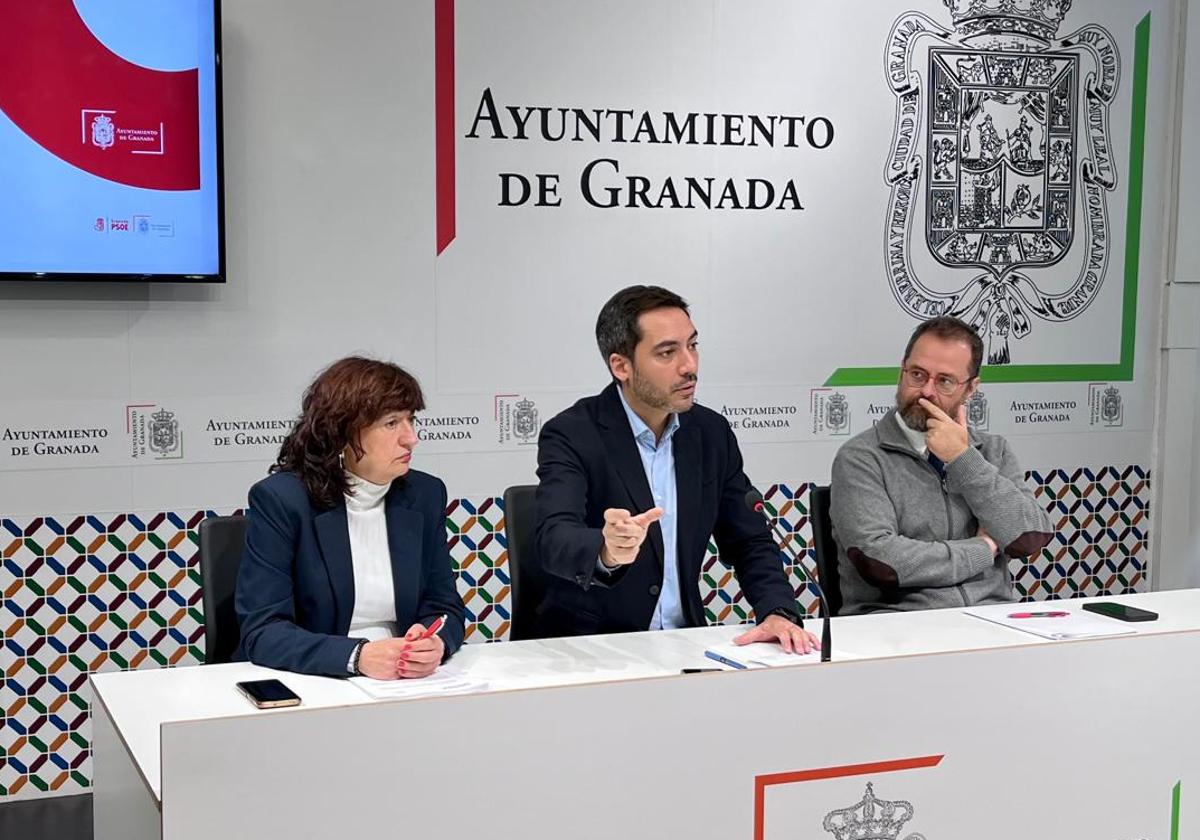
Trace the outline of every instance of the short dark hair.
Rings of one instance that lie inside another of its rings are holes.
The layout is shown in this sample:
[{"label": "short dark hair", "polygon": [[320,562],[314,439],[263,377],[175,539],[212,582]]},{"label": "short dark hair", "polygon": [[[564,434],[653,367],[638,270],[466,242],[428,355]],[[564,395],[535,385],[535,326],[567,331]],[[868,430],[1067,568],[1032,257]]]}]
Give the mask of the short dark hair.
[{"label": "short dark hair", "polygon": [[601,309],[596,324],[596,339],[606,368],[613,353],[632,359],[637,345],[642,337],[638,322],[639,317],[644,312],[665,307],[682,309],[685,314],[689,314],[688,304],[681,296],[662,287],[635,285],[621,290],[612,296]]},{"label": "short dark hair", "polygon": [[907,362],[918,339],[927,334],[931,334],[940,339],[948,341],[959,341],[969,345],[971,352],[971,362],[970,377],[973,379],[979,375],[983,357],[983,343],[975,328],[955,316],[942,315],[926,320],[915,329],[910,338],[904,352],[903,361]]},{"label": "short dark hair", "polygon": [[315,505],[329,509],[337,505],[350,487],[339,456],[348,445],[360,458],[363,453],[360,441],[361,432],[391,411],[419,411],[424,409],[423,394],[415,378],[402,368],[390,362],[352,356],[334,362],[316,377],[303,395],[300,418],[283,442],[275,463],[269,472],[288,471],[298,475]]}]

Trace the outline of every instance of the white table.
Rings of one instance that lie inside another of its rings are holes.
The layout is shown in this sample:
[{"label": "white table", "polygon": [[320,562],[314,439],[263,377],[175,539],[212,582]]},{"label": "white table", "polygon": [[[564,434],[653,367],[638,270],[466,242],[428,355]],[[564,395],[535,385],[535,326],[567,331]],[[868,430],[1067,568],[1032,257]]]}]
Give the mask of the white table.
[{"label": "white table", "polygon": [[[870,780],[879,799],[910,800],[914,814],[899,836],[915,831],[929,838],[955,836],[1167,837],[1175,783],[1197,792],[1175,809],[1184,816],[1200,792],[1200,589],[1107,598],[1157,611],[1158,622],[1134,625],[1139,635],[1055,643],[948,610],[834,619],[834,662],[793,668],[680,675],[680,668],[713,666],[702,651],[745,630],[727,627],[467,646],[452,661],[490,686],[481,694],[379,702],[346,681],[282,673],[244,663],[93,675],[95,837],[113,839],[366,836],[383,832],[426,837],[826,837],[824,815],[859,803]],[[304,699],[300,708],[257,711],[233,688],[236,681],[278,676]],[[1053,606],[1079,609],[1079,599]]]}]

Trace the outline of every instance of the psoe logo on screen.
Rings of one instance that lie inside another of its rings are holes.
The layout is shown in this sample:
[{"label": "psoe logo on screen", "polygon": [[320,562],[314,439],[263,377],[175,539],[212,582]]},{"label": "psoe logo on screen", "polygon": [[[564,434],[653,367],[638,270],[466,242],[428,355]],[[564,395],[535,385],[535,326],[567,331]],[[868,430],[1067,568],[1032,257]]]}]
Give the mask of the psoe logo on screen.
[{"label": "psoe logo on screen", "polygon": [[179,460],[183,458],[183,436],[175,411],[153,404],[126,405],[126,426],[131,458],[136,461],[155,460]]}]

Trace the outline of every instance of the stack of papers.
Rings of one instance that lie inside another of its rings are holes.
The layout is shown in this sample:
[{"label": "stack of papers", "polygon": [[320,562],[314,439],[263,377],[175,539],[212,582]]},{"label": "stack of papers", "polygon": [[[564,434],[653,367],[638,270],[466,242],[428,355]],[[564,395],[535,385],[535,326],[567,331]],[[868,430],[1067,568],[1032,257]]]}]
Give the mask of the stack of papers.
[{"label": "stack of papers", "polygon": [[757,642],[746,645],[724,644],[711,646],[705,650],[706,657],[726,666],[737,669],[750,669],[780,667],[820,663],[820,652],[818,648],[807,654],[786,653],[776,642]]},{"label": "stack of papers", "polygon": [[354,677],[349,680],[374,699],[406,699],[420,697],[472,693],[488,690],[488,681],[471,677],[453,665],[442,665],[430,676],[418,679],[378,680],[366,677]]},{"label": "stack of papers", "polygon": [[1047,639],[1062,640],[1093,638],[1133,634],[1137,631],[1121,621],[1082,611],[1079,607],[1056,601],[1019,604],[1000,604],[969,608],[963,611],[968,615]]}]

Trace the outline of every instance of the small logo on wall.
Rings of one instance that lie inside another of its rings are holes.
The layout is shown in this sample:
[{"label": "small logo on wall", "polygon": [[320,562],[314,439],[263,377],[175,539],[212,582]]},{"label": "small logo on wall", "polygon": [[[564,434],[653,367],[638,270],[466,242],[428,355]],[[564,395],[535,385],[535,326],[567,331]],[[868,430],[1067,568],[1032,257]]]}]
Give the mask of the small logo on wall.
[{"label": "small logo on wall", "polygon": [[1124,422],[1122,397],[1118,387],[1105,383],[1091,383],[1089,387],[1089,425],[1093,426],[1116,427],[1122,427]]},{"label": "small logo on wall", "polygon": [[[915,810],[910,802],[904,800],[890,801],[878,799],[873,792],[873,783],[868,782],[863,798],[854,806],[829,812],[824,818],[823,828],[840,840],[894,840],[899,837],[903,825],[914,816]],[[925,840],[924,836],[915,832],[908,835],[904,840]]]},{"label": "small logo on wall", "polygon": [[[984,0],[945,0],[955,32],[921,12],[911,11],[895,21],[886,46],[886,76],[896,102],[893,141],[886,160],[885,179],[891,190],[884,245],[894,297],[908,314],[919,319],[945,314],[958,316],[976,328],[985,341],[988,365],[1012,362],[1011,340],[1028,337],[1036,319],[1061,324],[1082,314],[1100,293],[1109,264],[1110,238],[1107,197],[1117,184],[1109,115],[1121,75],[1120,51],[1108,30],[1091,23],[1060,39],[1058,33],[1072,0],[1035,0],[995,3]],[[911,231],[920,229],[923,214],[925,246],[943,271],[918,278]],[[1062,261],[1064,269],[1052,275],[1049,270]]]},{"label": "small logo on wall", "polygon": [[531,400],[519,394],[494,394],[494,416],[497,426],[498,444],[536,445],[538,435],[540,428],[539,413],[535,403]]},{"label": "small logo on wall", "polygon": [[516,403],[515,411],[513,413],[513,433],[521,442],[527,444],[535,441],[539,428],[538,412],[534,403],[527,399],[522,399]]},{"label": "small logo on wall", "polygon": [[160,457],[166,457],[174,453],[179,449],[180,443],[179,423],[175,418],[174,412],[165,409],[161,409],[151,415],[149,449]]},{"label": "small logo on wall", "polygon": [[989,411],[987,398],[982,390],[977,390],[967,402],[967,420],[969,428],[980,431],[987,431],[989,422]]},{"label": "small logo on wall", "polygon": [[126,406],[127,432],[129,438],[131,458],[135,460],[177,460],[183,458],[183,435],[175,412],[155,404],[142,404]]},{"label": "small logo on wall", "polygon": [[845,436],[850,433],[851,423],[851,410],[845,395],[839,392],[834,392],[829,389],[811,389],[810,394],[810,404],[813,434],[823,436]]}]

